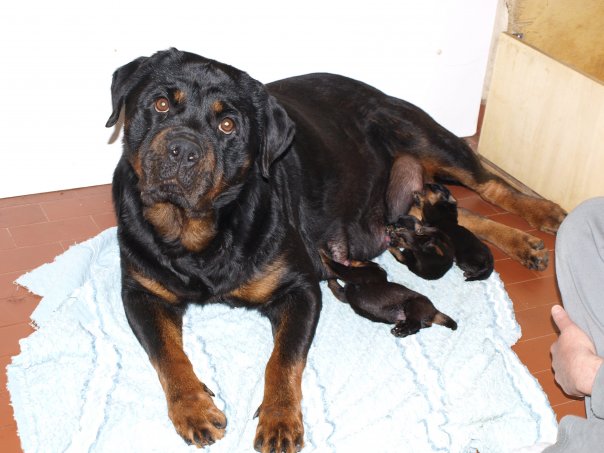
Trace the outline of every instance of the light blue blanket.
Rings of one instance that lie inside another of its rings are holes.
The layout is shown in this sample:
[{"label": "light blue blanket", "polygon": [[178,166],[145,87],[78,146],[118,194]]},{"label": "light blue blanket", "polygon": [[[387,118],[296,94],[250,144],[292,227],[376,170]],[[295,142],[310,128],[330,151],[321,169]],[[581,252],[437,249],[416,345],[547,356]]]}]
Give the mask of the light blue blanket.
[{"label": "light blue blanket", "polygon": [[[479,449],[481,453],[504,452],[540,441],[554,442],[556,434],[555,417],[540,386],[509,348],[521,335],[508,297],[497,274],[482,282],[465,282],[461,270],[454,268],[438,281],[425,281],[416,277],[386,254],[377,261],[388,270],[391,279],[427,295],[439,309],[454,318],[460,326],[456,332],[436,325],[404,340],[391,336],[388,326],[368,321],[354,314],[350,307],[336,300],[323,285],[324,307],[303,380],[306,452],[464,452]],[[155,372],[127,324],[120,298],[119,257],[115,229],[109,229],[91,240],[73,247],[51,263],[21,277],[17,282],[44,297],[32,318],[38,330],[21,342],[22,351],[8,367],[8,386],[22,444],[26,452],[194,452],[176,434],[167,415],[164,396]],[[206,451],[227,453],[251,451],[256,424],[252,417],[262,398],[264,368],[273,345],[268,321],[254,312],[217,305],[189,308],[184,325],[185,348],[198,374],[217,395],[215,401],[228,417],[227,436]]]}]

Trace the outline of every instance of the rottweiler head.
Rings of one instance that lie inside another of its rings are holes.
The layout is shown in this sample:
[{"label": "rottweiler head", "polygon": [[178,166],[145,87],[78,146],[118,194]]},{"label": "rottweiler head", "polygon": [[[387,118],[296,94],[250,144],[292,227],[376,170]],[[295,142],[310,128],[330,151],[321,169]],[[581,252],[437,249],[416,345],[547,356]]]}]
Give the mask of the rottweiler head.
[{"label": "rottweiler head", "polygon": [[199,218],[234,199],[251,175],[268,178],[270,164],[290,146],[294,133],[294,126],[285,111],[265,89],[263,85],[245,73],[227,65],[186,52],[171,49],[146,57],[138,58],[115,71],[111,88],[113,111],[106,125],[110,127],[116,124],[124,109],[124,155],[138,178],[138,187],[143,205],[147,208],[170,205],[169,216]]}]

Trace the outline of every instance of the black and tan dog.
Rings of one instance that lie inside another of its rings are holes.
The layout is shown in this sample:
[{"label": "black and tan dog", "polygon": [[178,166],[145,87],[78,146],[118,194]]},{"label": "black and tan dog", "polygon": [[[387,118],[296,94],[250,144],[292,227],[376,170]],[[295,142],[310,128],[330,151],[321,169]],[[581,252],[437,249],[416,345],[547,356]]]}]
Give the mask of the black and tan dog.
[{"label": "black and tan dog", "polygon": [[458,224],[458,217],[457,202],[450,192],[445,186],[438,184],[426,184],[424,193],[418,197],[418,203],[422,213],[422,219],[425,224],[438,228],[449,237],[453,245],[456,265],[463,270],[466,281],[483,280],[490,276],[494,267],[493,255],[489,248],[470,231],[464,227]]},{"label": "black and tan dog", "polygon": [[422,224],[418,218],[412,215],[403,215],[397,221],[386,226],[386,231],[389,241],[389,250],[400,263],[404,264],[415,274],[427,280],[433,280],[440,279],[452,267],[455,256],[455,250],[452,242],[448,235],[436,227]]},{"label": "black and tan dog", "polygon": [[[335,297],[351,306],[356,313],[372,321],[396,325],[390,330],[394,336],[403,337],[417,333],[421,329],[437,324],[456,330],[458,324],[447,315],[439,311],[427,297],[412,290],[400,284],[388,281],[386,271],[374,262],[362,262],[357,265],[344,265],[334,261],[322,253],[323,262],[334,277],[328,279],[328,285]],[[337,279],[344,281],[345,285],[341,286]]]},{"label": "black and tan dog", "polygon": [[[410,104],[388,96],[367,85],[337,75],[311,74],[263,85],[237,69],[205,58],[173,49],[132,61],[115,71],[112,86],[113,111],[106,126],[114,126],[124,110],[124,150],[114,174],[113,191],[117,215],[122,273],[122,294],[127,320],[156,370],[166,395],[169,415],[178,433],[188,442],[201,447],[212,443],[225,435],[226,417],[213,403],[211,391],[197,377],[183,349],[182,318],[188,304],[224,303],[256,309],[268,318],[274,330],[274,348],[266,366],[264,395],[260,407],[254,447],[262,452],[299,450],[303,445],[301,378],[322,307],[319,281],[327,276],[318,250],[327,250],[336,261],[369,260],[387,250],[386,221],[404,215],[397,196],[407,191],[396,176],[406,156],[414,157],[428,180],[451,179],[479,192],[484,198],[526,218],[531,225],[546,231],[556,231],[565,213],[554,203],[520,194],[484,169],[468,145],[435,123],[427,114]],[[547,253],[539,239],[468,213],[461,213],[460,222],[528,266],[542,270],[547,264]]]}]

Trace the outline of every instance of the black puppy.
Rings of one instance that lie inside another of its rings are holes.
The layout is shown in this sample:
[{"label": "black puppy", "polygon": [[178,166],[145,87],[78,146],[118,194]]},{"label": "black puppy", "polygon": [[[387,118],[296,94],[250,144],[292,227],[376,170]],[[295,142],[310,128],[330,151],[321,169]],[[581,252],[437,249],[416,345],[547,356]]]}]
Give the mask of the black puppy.
[{"label": "black puppy", "polygon": [[[333,274],[334,278],[328,280],[328,285],[335,297],[341,301],[349,304],[356,313],[370,320],[395,325],[391,330],[392,334],[398,337],[403,337],[417,333],[420,329],[429,327],[433,324],[439,324],[456,331],[458,325],[453,319],[436,309],[432,302],[426,297],[402,285],[387,281],[386,272],[378,265],[372,262],[365,262],[350,266],[343,265],[322,254],[323,261],[326,266]],[[345,287],[339,284],[336,278],[345,281]]]},{"label": "black puppy", "polygon": [[487,278],[491,275],[494,265],[493,255],[488,247],[469,230],[458,224],[457,202],[450,192],[445,186],[438,184],[425,184],[425,195],[418,200],[421,207],[424,224],[435,227],[443,231],[452,241],[455,253],[455,262],[463,271],[467,281],[482,280]]},{"label": "black puppy", "polygon": [[454,258],[454,250],[453,245],[449,237],[437,228],[424,225],[413,215],[400,216],[395,223],[387,225],[386,230],[390,243],[389,250],[398,261],[406,265],[415,274],[427,280],[433,280],[441,278],[452,266]]}]

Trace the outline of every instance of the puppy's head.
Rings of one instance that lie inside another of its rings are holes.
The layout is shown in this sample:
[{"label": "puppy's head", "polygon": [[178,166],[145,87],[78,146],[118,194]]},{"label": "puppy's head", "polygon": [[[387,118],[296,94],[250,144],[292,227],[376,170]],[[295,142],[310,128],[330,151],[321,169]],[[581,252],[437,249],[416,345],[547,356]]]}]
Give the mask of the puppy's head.
[{"label": "puppy's head", "polygon": [[424,189],[417,203],[421,208],[423,219],[432,224],[438,225],[442,222],[457,222],[457,202],[447,187],[439,184],[430,183],[425,185]]},{"label": "puppy's head", "polygon": [[447,187],[443,185],[435,183],[426,183],[424,186],[424,202],[428,202],[432,205],[439,203],[446,203],[454,205],[458,203]]},{"label": "puppy's head", "polygon": [[124,154],[138,178],[138,186],[143,204],[147,207],[169,204],[190,217],[198,217],[233,200],[247,179],[256,176],[268,177],[271,163],[289,147],[293,138],[294,126],[284,110],[261,84],[247,74],[232,67],[189,53],[171,49],[146,57],[138,58],[115,71],[111,89],[113,110],[106,127],[114,126],[124,110]]}]

